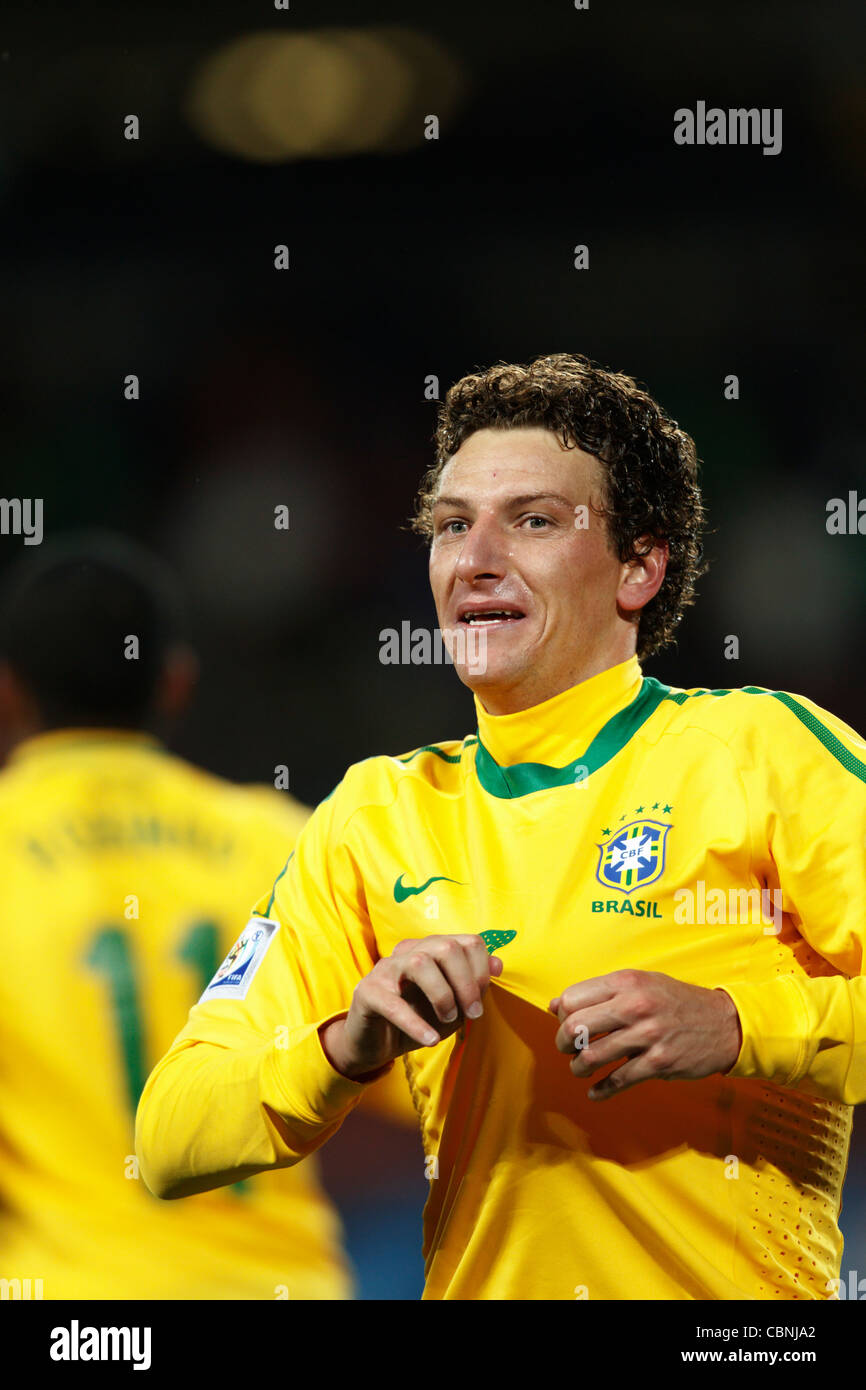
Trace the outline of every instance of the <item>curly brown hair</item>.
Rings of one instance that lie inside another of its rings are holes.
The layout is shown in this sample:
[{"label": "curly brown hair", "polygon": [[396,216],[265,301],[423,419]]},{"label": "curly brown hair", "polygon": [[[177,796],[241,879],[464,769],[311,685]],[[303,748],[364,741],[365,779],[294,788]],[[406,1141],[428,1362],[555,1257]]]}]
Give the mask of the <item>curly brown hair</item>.
[{"label": "curly brown hair", "polygon": [[[605,482],[602,507],[597,512],[606,519],[610,545],[623,563],[648,551],[653,543],[668,541],[669,556],[665,578],[658,592],[634,618],[639,624],[637,655],[643,660],[670,643],[686,607],[695,601],[695,582],[706,570],[701,541],[706,516],[697,479],[698,463],[694,442],[630,376],[605,370],[582,355],[562,353],[539,357],[527,365],[502,363],[464,377],[452,385],[440,407],[435,435],[436,460],[421,482],[410,528],[430,542],[433,534],[432,510],[441,473],[449,459],[472,433],[485,428],[545,427],[558,435],[565,448],[578,447],[604,464]],[[639,539],[648,535],[653,542],[640,549]]]}]

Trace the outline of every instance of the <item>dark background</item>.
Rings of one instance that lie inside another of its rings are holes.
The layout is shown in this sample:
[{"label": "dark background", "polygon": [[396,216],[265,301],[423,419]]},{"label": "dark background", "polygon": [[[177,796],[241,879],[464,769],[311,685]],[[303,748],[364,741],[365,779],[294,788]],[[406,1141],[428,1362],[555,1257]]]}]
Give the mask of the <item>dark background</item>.
[{"label": "dark background", "polygon": [[[711,526],[708,573],[674,647],[646,664],[647,673],[680,687],[758,684],[805,694],[863,731],[866,591],[863,535],[828,535],[827,501],[866,485],[862,454],[862,238],[866,161],[862,6],[767,3],[558,3],[316,4],[294,0],[288,13],[263,3],[12,4],[6,4],[0,43],[3,495],[44,498],[46,537],[79,525],[110,527],[145,541],[173,560],[189,585],[203,674],[198,705],[172,741],[177,751],[228,777],[267,783],[287,763],[292,794],[314,805],[357,759],[472,731],[472,698],[447,667],[381,665],[380,629],[435,625],[423,544],[402,528],[430,454],[436,402],[424,398],[426,377],[447,385],[476,366],[571,350],[638,377],[697,441]],[[418,1293],[418,1210],[425,1188],[415,1143],[364,1120],[325,1156],[368,1296]],[[707,106],[783,108],[783,152],[766,157],[758,146],[685,148],[673,143],[674,110]],[[866,1145],[856,1143],[845,1192],[846,1270],[866,1268]],[[21,554],[21,538],[0,536],[0,566]],[[274,506],[290,507],[290,531],[274,531]],[[424,116],[440,115],[440,139],[424,139]],[[590,269],[573,269],[574,245],[589,246]],[[123,398],[127,373],[140,377],[140,400]],[[275,245],[289,246],[290,269],[274,269]],[[739,376],[740,400],[724,399],[724,378]],[[139,116],[139,140],[123,138],[127,115]],[[727,636],[739,637],[739,661],[725,660]]]}]

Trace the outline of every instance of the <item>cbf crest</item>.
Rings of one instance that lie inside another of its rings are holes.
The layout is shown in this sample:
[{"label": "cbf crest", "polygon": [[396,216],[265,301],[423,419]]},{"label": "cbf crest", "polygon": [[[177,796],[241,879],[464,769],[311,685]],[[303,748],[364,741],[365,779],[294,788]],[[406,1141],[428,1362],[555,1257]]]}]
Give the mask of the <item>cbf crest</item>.
[{"label": "cbf crest", "polygon": [[608,840],[598,844],[599,856],[596,877],[601,884],[628,894],[657,880],[664,871],[667,837],[672,825],[648,820],[639,820],[627,825]]}]

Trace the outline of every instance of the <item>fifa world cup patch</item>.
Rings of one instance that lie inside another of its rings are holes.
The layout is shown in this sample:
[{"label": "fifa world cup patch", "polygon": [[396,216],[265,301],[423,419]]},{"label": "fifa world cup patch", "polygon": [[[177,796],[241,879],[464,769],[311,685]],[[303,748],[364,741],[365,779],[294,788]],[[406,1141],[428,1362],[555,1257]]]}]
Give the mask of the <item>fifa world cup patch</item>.
[{"label": "fifa world cup patch", "polygon": [[269,919],[253,916],[238,939],[234,944],[201,997],[199,1002],[215,998],[243,999],[278,929],[278,922]]}]

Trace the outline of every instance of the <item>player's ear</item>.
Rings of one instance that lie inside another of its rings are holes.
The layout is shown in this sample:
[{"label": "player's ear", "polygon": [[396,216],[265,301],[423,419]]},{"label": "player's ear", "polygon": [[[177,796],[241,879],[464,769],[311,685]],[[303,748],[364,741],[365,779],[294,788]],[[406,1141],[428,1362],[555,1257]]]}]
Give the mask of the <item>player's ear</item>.
[{"label": "player's ear", "polygon": [[617,592],[617,604],[623,611],[632,612],[640,610],[656,595],[664,579],[669,556],[669,550],[667,541],[657,541],[651,536],[641,536],[635,543],[636,554],[622,566],[619,588]]},{"label": "player's ear", "polygon": [[200,666],[196,652],[186,643],[176,643],[168,649],[155,698],[155,710],[157,714],[170,720],[180,716],[191,702],[198,680]]}]

